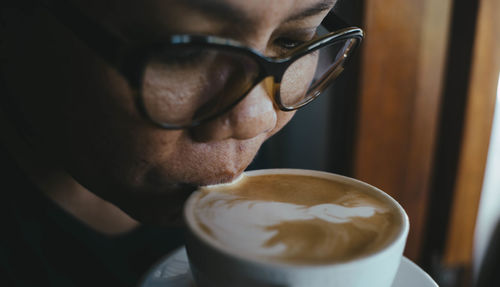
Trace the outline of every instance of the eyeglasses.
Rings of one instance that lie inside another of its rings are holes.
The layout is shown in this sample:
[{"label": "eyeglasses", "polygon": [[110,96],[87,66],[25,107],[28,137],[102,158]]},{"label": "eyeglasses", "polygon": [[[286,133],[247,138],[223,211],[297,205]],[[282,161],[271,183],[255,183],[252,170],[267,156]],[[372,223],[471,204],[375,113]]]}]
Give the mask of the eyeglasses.
[{"label": "eyeglasses", "polygon": [[254,89],[265,87],[272,91],[271,99],[280,110],[289,111],[301,108],[319,96],[342,72],[345,64],[363,38],[363,31],[359,28],[347,25],[331,11],[321,24],[327,32],[317,34],[315,39],[291,48],[286,47],[280,48],[271,56],[266,56],[259,52],[236,41],[213,36],[189,35],[173,35],[162,41],[138,47],[128,45],[87,18],[76,7],[69,5],[70,1],[52,0],[46,7],[68,28],[85,43],[119,71],[128,81],[133,90],[138,109],[155,124],[165,129],[179,129],[193,127],[210,120],[228,111],[237,104]]}]

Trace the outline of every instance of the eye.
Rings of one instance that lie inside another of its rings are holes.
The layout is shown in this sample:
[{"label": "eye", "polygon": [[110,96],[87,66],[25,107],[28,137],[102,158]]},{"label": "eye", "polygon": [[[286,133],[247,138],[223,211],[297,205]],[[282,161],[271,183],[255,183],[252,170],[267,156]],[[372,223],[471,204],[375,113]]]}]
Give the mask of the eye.
[{"label": "eye", "polygon": [[302,44],[306,41],[298,40],[286,37],[280,37],[275,40],[275,44],[282,49],[289,50],[293,49]]},{"label": "eye", "polygon": [[317,26],[312,28],[302,29],[295,29],[281,32],[272,40],[270,50],[273,54],[273,56],[280,57],[284,56],[292,50],[305,43],[315,38],[316,34]]}]

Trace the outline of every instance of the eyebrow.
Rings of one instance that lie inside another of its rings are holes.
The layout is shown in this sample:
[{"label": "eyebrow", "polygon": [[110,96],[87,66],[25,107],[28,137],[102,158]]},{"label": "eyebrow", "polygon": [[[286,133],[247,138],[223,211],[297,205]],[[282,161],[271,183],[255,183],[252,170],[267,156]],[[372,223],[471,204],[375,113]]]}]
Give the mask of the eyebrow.
[{"label": "eyebrow", "polygon": [[303,10],[298,13],[286,18],[285,22],[287,22],[301,20],[308,17],[313,16],[314,16],[325,11],[330,10],[335,6],[336,0],[323,0],[323,1],[316,3],[313,5]]},{"label": "eyebrow", "polygon": [[[215,18],[233,22],[242,22],[250,24],[254,24],[255,20],[247,13],[237,7],[219,0],[213,0],[209,1],[205,0],[190,0],[186,2],[191,7],[198,10],[203,13]],[[301,11],[286,18],[284,22],[288,22],[300,20],[312,16],[316,15],[327,10],[331,10],[337,1],[338,0],[322,0],[302,10]]]},{"label": "eyebrow", "polygon": [[241,21],[242,22],[250,23],[254,22],[247,13],[240,9],[234,6],[219,0],[190,0],[186,1],[188,6],[197,10],[214,18],[227,20],[225,21],[237,22]]}]

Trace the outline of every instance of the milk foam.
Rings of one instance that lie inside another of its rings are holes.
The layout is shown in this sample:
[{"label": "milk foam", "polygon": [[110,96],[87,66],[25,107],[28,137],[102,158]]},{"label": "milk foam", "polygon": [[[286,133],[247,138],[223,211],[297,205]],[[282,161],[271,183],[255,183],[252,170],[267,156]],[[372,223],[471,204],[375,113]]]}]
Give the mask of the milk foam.
[{"label": "milk foam", "polygon": [[398,221],[393,207],[379,197],[365,193],[349,185],[324,179],[305,176],[279,175],[267,175],[241,179],[235,184],[216,186],[204,189],[197,198],[194,209],[195,220],[201,230],[223,248],[247,257],[261,258],[292,263],[321,264],[348,260],[368,254],[385,246],[398,231]]},{"label": "milk foam", "polygon": [[265,242],[272,238],[276,231],[270,231],[266,228],[287,221],[319,219],[333,223],[343,223],[350,222],[353,217],[371,217],[377,212],[385,212],[384,207],[365,206],[347,207],[335,204],[322,204],[309,207],[302,205],[288,203],[251,200],[239,201],[239,197],[234,195],[217,193],[208,194],[202,198],[197,212],[199,221],[211,230],[216,239],[224,245],[232,247],[244,253],[262,255],[275,255],[284,251],[285,247],[282,243],[271,248],[263,246]]}]

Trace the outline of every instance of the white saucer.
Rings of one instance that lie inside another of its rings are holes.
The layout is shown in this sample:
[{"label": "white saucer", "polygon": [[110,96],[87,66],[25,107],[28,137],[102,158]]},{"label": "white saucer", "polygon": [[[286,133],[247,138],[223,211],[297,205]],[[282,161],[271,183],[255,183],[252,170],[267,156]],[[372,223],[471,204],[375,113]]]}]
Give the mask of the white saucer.
[{"label": "white saucer", "polygon": [[[142,287],[195,287],[190,273],[187,255],[184,247],[181,247],[173,252],[162,260],[146,275],[143,281],[139,286]],[[430,276],[414,263],[407,258],[403,257],[395,279],[391,287],[437,287],[438,285],[434,282]]]}]

